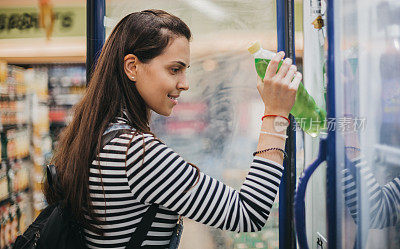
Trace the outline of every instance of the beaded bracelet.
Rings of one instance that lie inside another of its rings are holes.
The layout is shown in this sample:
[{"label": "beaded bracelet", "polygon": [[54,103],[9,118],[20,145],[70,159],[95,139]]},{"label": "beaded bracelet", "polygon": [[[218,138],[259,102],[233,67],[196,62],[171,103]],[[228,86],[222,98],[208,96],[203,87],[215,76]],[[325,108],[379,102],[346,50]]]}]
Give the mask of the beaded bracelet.
[{"label": "beaded bracelet", "polygon": [[282,152],[284,156],[284,158],[287,158],[288,157],[286,152],[282,149],[278,148],[270,148],[263,150],[254,152],[253,155],[254,156],[261,153],[273,150],[276,150]]}]

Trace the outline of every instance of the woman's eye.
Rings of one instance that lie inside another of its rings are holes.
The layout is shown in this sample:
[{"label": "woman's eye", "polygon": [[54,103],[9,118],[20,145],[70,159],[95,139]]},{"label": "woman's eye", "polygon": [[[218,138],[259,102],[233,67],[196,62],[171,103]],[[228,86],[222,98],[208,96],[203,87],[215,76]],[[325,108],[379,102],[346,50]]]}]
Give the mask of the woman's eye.
[{"label": "woman's eye", "polygon": [[170,70],[174,73],[178,73],[180,69],[178,68],[173,68]]}]

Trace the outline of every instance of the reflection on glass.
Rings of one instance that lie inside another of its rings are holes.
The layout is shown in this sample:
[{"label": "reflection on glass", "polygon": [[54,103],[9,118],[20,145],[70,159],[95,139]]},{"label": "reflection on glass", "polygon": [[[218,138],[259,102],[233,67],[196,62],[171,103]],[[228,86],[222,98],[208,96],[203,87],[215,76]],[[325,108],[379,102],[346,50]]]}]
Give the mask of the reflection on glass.
[{"label": "reflection on glass", "polygon": [[343,94],[335,97],[340,100],[338,115],[347,120],[349,127],[356,127],[355,120],[366,119],[366,129],[345,129],[339,133],[339,151],[343,151],[342,159],[344,163],[338,165],[342,174],[337,186],[343,188],[342,210],[342,214],[344,230],[342,241],[343,248],[399,248],[400,244],[400,43],[400,3],[396,1],[350,1],[342,0],[340,13],[343,17],[339,40],[341,45],[341,67],[339,80]]},{"label": "reflection on glass", "polygon": [[[396,70],[395,66],[399,67],[400,63],[400,19],[397,23],[392,22],[385,27],[385,40],[386,40],[382,55],[380,57],[380,70],[382,89],[381,99],[382,119],[381,131],[380,133],[381,143],[393,146],[400,147],[400,70]],[[382,8],[389,8],[389,5],[382,5],[380,10],[383,12]]]},{"label": "reflection on glass", "polygon": [[[368,229],[379,229],[384,232],[391,229],[398,232],[391,236],[388,233],[385,237],[391,241],[384,241],[384,248],[393,248],[389,245],[400,245],[398,230],[400,223],[400,174],[383,184],[378,182],[377,176],[371,166],[360,151],[359,138],[358,132],[347,132],[344,134],[345,146],[345,167],[343,171],[342,179],[344,196],[344,200],[348,210],[355,224],[360,224],[360,212],[362,208],[367,214],[367,224],[362,224]],[[378,239],[379,235],[370,234],[369,238]],[[360,200],[365,197],[367,200]],[[365,205],[359,205],[360,202]],[[359,240],[356,244],[360,244]]]},{"label": "reflection on glass", "polygon": [[370,167],[361,152],[358,140],[359,133],[355,132],[347,132],[345,138],[345,155],[346,159],[345,168],[343,172],[343,182],[345,202],[355,222],[358,220],[357,213],[359,208],[357,202],[358,204],[357,184],[365,184],[368,201],[369,217],[370,224],[368,228],[383,228],[393,226],[395,226],[400,223],[400,175],[390,181],[383,186],[379,184],[372,169]]}]

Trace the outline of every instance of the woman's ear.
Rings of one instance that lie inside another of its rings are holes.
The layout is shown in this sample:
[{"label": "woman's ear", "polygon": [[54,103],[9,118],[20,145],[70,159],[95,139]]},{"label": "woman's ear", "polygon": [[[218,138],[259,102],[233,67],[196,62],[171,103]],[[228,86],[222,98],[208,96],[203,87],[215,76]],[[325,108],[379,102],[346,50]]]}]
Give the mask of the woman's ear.
[{"label": "woman's ear", "polygon": [[124,57],[124,69],[125,73],[130,80],[135,81],[136,81],[137,71],[137,66],[139,61],[137,57],[138,56],[136,56],[132,54],[129,54]]}]

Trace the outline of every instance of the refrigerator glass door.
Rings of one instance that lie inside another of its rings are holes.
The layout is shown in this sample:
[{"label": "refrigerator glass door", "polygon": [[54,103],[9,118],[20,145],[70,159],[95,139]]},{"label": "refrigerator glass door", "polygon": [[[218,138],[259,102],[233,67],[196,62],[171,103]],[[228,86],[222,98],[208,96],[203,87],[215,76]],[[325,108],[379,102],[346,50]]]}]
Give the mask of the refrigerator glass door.
[{"label": "refrigerator glass door", "polygon": [[360,0],[356,1],[342,0],[335,2],[335,86],[336,118],[331,122],[336,130],[337,176],[337,216],[340,221],[338,229],[339,239],[338,245],[342,248],[400,248],[400,242],[400,57],[400,2],[393,0]]},{"label": "refrigerator glass door", "polygon": [[[325,109],[326,77],[326,24],[326,3],[321,0],[312,0],[310,1],[303,1],[303,26],[304,42],[303,65],[303,83],[310,95],[312,95],[317,105],[321,108]],[[305,201],[306,207],[306,232],[308,240],[308,244],[310,248],[326,248],[327,244],[326,194],[326,162],[323,162],[312,175],[308,183]],[[326,130],[323,130],[318,137],[313,138],[304,132],[304,147],[305,165],[307,166],[314,162],[318,155],[320,139],[326,136]],[[297,138],[302,138],[298,135]]]}]

